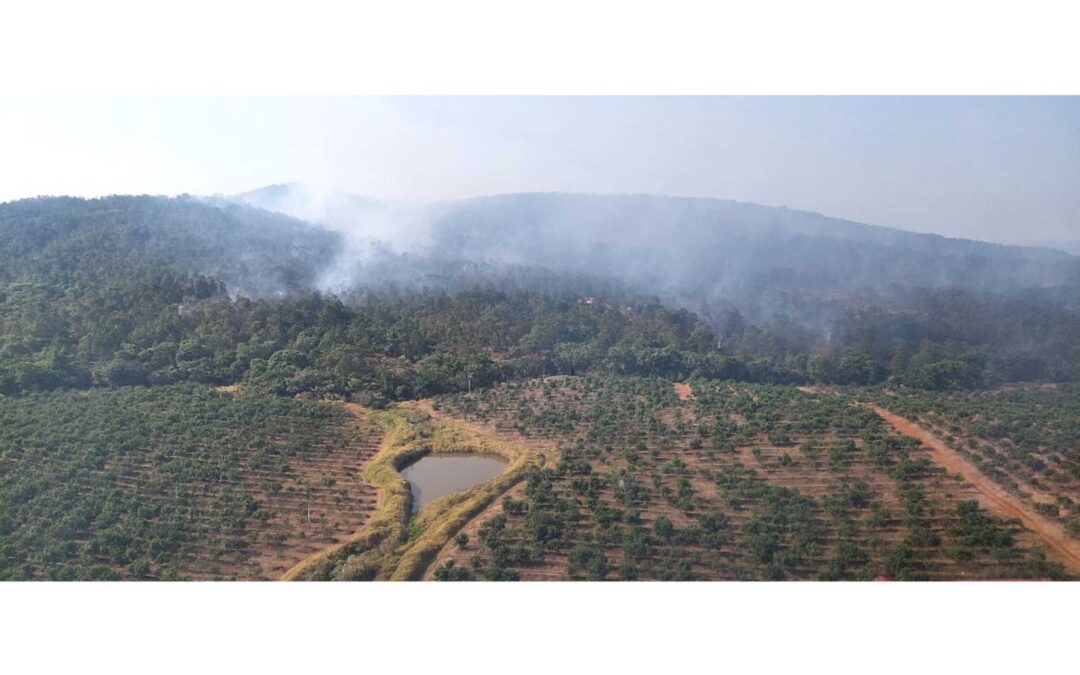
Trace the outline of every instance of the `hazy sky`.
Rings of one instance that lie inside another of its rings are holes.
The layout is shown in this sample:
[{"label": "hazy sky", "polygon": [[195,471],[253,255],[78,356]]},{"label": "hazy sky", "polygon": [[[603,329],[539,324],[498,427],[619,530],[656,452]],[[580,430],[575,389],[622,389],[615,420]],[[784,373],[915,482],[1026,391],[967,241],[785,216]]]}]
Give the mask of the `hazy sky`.
[{"label": "hazy sky", "polygon": [[814,211],[880,225],[1007,242],[1080,239],[1080,98],[713,98],[222,98],[0,99],[0,200],[47,194],[96,195],[118,193],[231,193],[278,182],[301,181],[386,199],[427,200],[517,191],[566,191],[710,196]]}]

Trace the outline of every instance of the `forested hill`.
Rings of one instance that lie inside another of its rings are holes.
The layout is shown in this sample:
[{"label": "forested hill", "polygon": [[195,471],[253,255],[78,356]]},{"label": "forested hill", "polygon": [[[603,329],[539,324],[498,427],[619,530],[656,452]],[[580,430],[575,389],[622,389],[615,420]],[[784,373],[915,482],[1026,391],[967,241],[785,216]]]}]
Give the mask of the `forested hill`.
[{"label": "forested hill", "polygon": [[319,194],[298,185],[280,185],[244,194],[243,201],[317,220],[344,234],[348,243],[383,239],[396,255],[372,256],[366,272],[340,268],[340,277],[356,285],[391,278],[406,286],[418,270],[470,268],[474,275],[445,274],[442,287],[453,287],[450,281],[514,277],[526,288],[538,287],[531,275],[541,270],[563,282],[544,287],[587,295],[610,294],[615,290],[656,297],[666,305],[691,309],[715,332],[723,353],[779,361],[801,356],[834,357],[853,352],[869,357],[863,376],[841,375],[826,362],[811,378],[880,381],[884,374],[906,371],[910,362],[947,363],[906,379],[919,386],[1073,377],[1080,354],[1080,258],[1047,248],[1008,246],[877,227],[799,211],[712,199],[564,194],[514,194],[424,205],[402,205],[335,193]]},{"label": "forested hill", "polygon": [[711,360],[713,370],[728,368],[728,361],[715,352],[713,335],[691,314],[645,301],[616,306],[608,302],[587,303],[579,295],[481,289],[448,294],[348,293],[347,303],[315,290],[317,278],[341,249],[341,235],[264,211],[188,198],[112,197],[94,200],[59,198],[27,200],[0,205],[0,395],[43,389],[193,381],[209,384],[243,383],[277,393],[351,397],[369,402],[427,395],[543,373],[576,372],[601,365],[622,372],[690,372],[683,358]]},{"label": "forested hill", "polygon": [[[897,384],[926,388],[979,387],[1012,380],[1071,379],[1080,374],[1080,294],[1069,279],[1072,257],[1035,250],[966,244],[991,253],[968,264],[973,273],[984,267],[983,285],[907,286],[869,302],[867,295],[792,282],[822,262],[784,253],[793,266],[764,280],[769,292],[789,287],[805,315],[757,314],[747,302],[771,295],[738,292],[753,288],[757,278],[707,263],[711,252],[703,249],[686,269],[735,276],[731,293],[703,278],[691,278],[703,297],[719,297],[724,310],[695,314],[659,291],[662,301],[632,293],[645,274],[679,273],[646,261],[673,254],[640,248],[638,278],[623,288],[610,268],[560,272],[577,257],[613,260],[602,246],[591,249],[585,234],[601,225],[559,226],[566,245],[561,264],[555,244],[518,242],[511,235],[523,221],[509,216],[468,216],[470,205],[443,209],[429,225],[434,248],[393,253],[363,260],[360,288],[343,287],[337,296],[320,292],[329,270],[349,272],[355,235],[336,223],[333,230],[223,200],[114,197],[92,200],[57,198],[26,200],[0,205],[0,395],[52,388],[195,381],[211,384],[245,383],[279,393],[360,398],[369,401],[422,396],[527,376],[588,371],[680,377],[701,376],[784,383]],[[681,234],[671,230],[651,247],[679,250]],[[627,230],[627,240],[642,243],[649,229],[642,223]],[[521,253],[492,262],[499,241]],[[398,279],[422,278],[422,285],[394,291]],[[477,241],[477,259],[464,260],[469,236]],[[1045,255],[1043,273],[1031,261]],[[843,270],[829,270],[839,285]],[[852,256],[862,246],[850,238]]]},{"label": "forested hill", "polygon": [[564,194],[515,194],[459,201],[435,207],[433,238],[438,249],[452,254],[524,260],[555,267],[587,266],[593,270],[626,275],[650,274],[652,283],[680,289],[710,289],[718,295],[768,286],[853,292],[901,286],[943,286],[973,290],[1002,290],[1021,287],[1049,287],[1080,284],[1080,259],[1049,249],[1015,247],[897,230],[830,218],[814,213],[721,200],[639,196],[611,196]]},{"label": "forested hill", "polygon": [[726,311],[738,308],[745,318],[761,322],[785,313],[803,323],[826,326],[843,310],[859,303],[883,307],[906,307],[923,291],[947,289],[982,296],[1016,296],[1038,291],[1071,301],[1075,309],[1080,285],[1080,258],[1046,248],[1008,246],[872,226],[801,211],[712,199],[542,193],[502,195],[419,206],[387,203],[340,193],[317,193],[301,185],[278,185],[240,195],[240,201],[323,223],[356,239],[383,240],[394,250],[438,260],[539,267],[570,275],[589,275],[619,280],[641,293],[655,295],[688,308],[713,321]]},{"label": "forested hill", "polygon": [[363,223],[369,228],[373,227],[375,218],[387,213],[395,206],[379,200],[337,191],[317,191],[299,184],[274,184],[230,197],[232,201],[265,210],[280,213],[306,221],[326,225]]},{"label": "forested hill", "polygon": [[35,280],[64,282],[134,275],[148,266],[167,266],[175,271],[211,276],[226,283],[233,294],[269,295],[315,288],[318,276],[341,250],[340,235],[283,215],[222,202],[213,204],[191,197],[114,196],[100,199],[38,198],[0,204],[0,281]]}]

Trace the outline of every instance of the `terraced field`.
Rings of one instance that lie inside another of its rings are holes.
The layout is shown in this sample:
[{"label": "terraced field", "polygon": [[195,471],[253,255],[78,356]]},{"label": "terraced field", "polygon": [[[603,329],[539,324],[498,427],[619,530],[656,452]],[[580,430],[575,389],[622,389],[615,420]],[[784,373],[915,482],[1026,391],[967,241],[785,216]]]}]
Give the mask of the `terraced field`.
[{"label": "terraced field", "polygon": [[[1019,520],[1004,518],[983,490],[944,469],[930,449],[886,424],[865,401],[867,392],[843,393],[725,382],[589,376],[539,379],[399,405],[388,411],[184,385],[67,391],[0,399],[0,578],[89,579],[564,579],[971,579],[1066,578],[1076,573],[1059,553]],[[512,463],[499,478],[438,500],[412,518],[401,466],[428,452],[494,452]],[[1070,449],[1057,447],[1071,431],[1048,425],[1046,443],[1004,441],[1048,461],[1044,472],[1015,469],[1016,484],[1059,493],[1060,522],[1068,523]],[[981,440],[966,442],[984,421],[961,418],[947,427],[939,416],[924,415],[951,445],[973,459],[993,457]],[[885,401],[914,414],[894,396]]]},{"label": "terraced field", "polygon": [[871,410],[840,394],[802,392],[794,388],[699,381],[679,391],[666,379],[562,377],[437,398],[431,404],[440,415],[464,419],[497,433],[557,447],[561,460],[529,473],[527,480],[472,521],[440,553],[427,573],[428,578],[547,579],[951,579],[1064,578],[1066,570],[1019,521],[999,519],[980,507],[978,490],[934,464],[919,442],[895,432]]},{"label": "terraced field", "polygon": [[890,391],[876,394],[876,400],[893,411],[921,425],[943,441],[947,446],[974,464],[986,476],[1045,516],[1059,523],[1072,538],[1080,541],[1080,388],[1074,385],[1014,387],[995,391],[942,393]]},{"label": "terraced field", "polygon": [[204,387],[186,385],[34,394],[0,401],[0,578],[273,579],[307,555],[343,539],[363,525],[376,507],[377,492],[359,479],[359,467],[377,450],[382,430],[359,410],[301,400],[221,392]]}]

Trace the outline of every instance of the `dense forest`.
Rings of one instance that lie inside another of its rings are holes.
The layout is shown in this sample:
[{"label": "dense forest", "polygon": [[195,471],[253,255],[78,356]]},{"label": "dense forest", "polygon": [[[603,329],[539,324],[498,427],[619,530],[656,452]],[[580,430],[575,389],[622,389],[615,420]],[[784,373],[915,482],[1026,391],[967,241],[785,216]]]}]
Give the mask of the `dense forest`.
[{"label": "dense forest", "polygon": [[[647,296],[695,312],[718,337],[718,346],[727,357],[771,360],[809,380],[825,382],[881,382],[887,377],[912,387],[950,388],[987,386],[1003,381],[1076,378],[1080,344],[1080,259],[1049,249],[1013,247],[875,227],[804,212],[710,199],[559,194],[516,194],[420,206],[385,203],[341,193],[318,194],[300,185],[278,185],[239,196],[239,201],[318,222],[342,234],[349,252],[371,251],[356,243],[379,239],[398,252],[369,255],[366,270],[352,270],[352,280],[370,286],[387,277],[407,285],[418,269],[460,268],[464,260],[477,272],[469,281],[528,277],[539,269],[552,271],[566,283],[558,289],[583,295]],[[452,275],[442,274],[436,287],[449,288]],[[533,277],[518,287],[534,290],[541,287]],[[620,283],[616,287],[598,285],[599,278]],[[348,269],[337,269],[338,279],[350,279]],[[801,356],[820,356],[811,367]]]},{"label": "dense forest", "polygon": [[340,234],[282,216],[225,202],[210,203],[190,198],[115,197],[100,200],[38,199],[0,205],[0,394],[64,387],[195,382],[218,384],[245,382],[270,392],[345,397],[370,402],[437,394],[525,376],[597,370],[610,373],[731,379],[770,383],[896,384],[927,389],[978,388],[1005,381],[1074,379],[1080,372],[1080,316],[1061,300],[1062,289],[1015,295],[977,295],[957,288],[908,290],[906,309],[871,308],[852,302],[825,331],[781,314],[755,325],[734,308],[712,321],[611,283],[604,296],[587,296],[556,285],[538,271],[492,278],[453,290],[373,284],[338,294],[319,292],[316,282],[340,245]]}]

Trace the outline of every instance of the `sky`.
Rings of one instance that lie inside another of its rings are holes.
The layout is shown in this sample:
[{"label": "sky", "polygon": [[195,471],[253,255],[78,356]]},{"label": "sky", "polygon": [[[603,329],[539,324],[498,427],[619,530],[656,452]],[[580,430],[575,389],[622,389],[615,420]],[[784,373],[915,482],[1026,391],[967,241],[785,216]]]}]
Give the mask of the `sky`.
[{"label": "sky", "polygon": [[903,97],[661,97],[121,98],[0,98],[0,201],[40,195],[169,194],[223,194],[292,180],[384,199],[425,201],[522,191],[633,193],[713,197],[814,211],[832,216],[908,230],[1011,243],[1080,240],[1080,97],[1039,98]]}]

